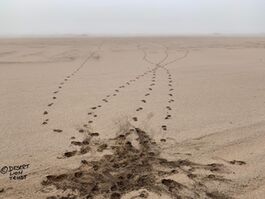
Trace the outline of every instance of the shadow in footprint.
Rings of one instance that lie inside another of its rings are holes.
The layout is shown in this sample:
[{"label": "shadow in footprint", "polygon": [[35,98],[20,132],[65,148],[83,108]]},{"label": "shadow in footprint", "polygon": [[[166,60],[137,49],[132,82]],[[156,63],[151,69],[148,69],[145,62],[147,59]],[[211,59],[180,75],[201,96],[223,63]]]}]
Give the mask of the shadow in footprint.
[{"label": "shadow in footprint", "polygon": [[136,117],[131,118],[134,120],[132,121],[138,121],[138,118]]},{"label": "shadow in footprint", "polygon": [[164,131],[168,130],[167,129],[167,126],[165,125],[163,125],[161,126]]},{"label": "shadow in footprint", "polygon": [[53,133],[54,132],[60,133],[64,131],[60,129],[59,129],[53,129]]}]

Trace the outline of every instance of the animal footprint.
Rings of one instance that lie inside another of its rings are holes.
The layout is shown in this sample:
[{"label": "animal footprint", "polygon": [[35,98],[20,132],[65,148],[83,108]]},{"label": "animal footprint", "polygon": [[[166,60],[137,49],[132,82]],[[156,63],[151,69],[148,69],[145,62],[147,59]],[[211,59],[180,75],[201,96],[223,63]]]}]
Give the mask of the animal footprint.
[{"label": "animal footprint", "polygon": [[83,133],[84,131],[84,129],[79,129],[79,133]]},{"label": "animal footprint", "polygon": [[48,124],[49,119],[47,119],[41,124],[44,125]]},{"label": "animal footprint", "polygon": [[243,161],[233,160],[234,161],[229,161],[230,164],[237,165],[244,165],[247,163]]},{"label": "animal footprint", "polygon": [[161,126],[164,131],[168,130],[167,129],[167,126],[165,125],[163,125]]},{"label": "animal footprint", "polygon": [[166,120],[171,118],[171,115],[167,115],[165,118]]},{"label": "animal footprint", "polygon": [[59,129],[53,129],[54,132],[60,133],[64,130]]},{"label": "animal footprint", "polygon": [[169,110],[171,110],[173,109],[169,106],[165,107]]},{"label": "animal footprint", "polygon": [[136,117],[131,118],[134,120],[132,121],[138,121],[138,118]]},{"label": "animal footprint", "polygon": [[137,109],[135,110],[137,111],[144,110],[142,109],[144,108],[140,107]]},{"label": "animal footprint", "polygon": [[64,156],[68,158],[73,156],[78,152],[75,150],[70,152],[66,152],[65,151]]}]

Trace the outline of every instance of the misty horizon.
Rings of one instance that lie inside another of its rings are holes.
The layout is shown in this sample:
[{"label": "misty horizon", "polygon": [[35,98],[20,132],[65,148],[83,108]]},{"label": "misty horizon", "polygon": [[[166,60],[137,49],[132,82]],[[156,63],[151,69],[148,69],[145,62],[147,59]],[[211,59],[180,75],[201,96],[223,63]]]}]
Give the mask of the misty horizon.
[{"label": "misty horizon", "polygon": [[169,0],[157,0],[153,1],[149,0],[144,1],[136,0],[120,1],[122,0],[101,0],[97,1],[73,0],[66,1],[60,0],[48,0],[44,1],[24,0],[2,0],[0,3],[0,36],[36,36],[40,35],[57,36],[75,35],[92,36],[163,36],[186,35],[256,35],[265,34],[265,2],[261,0],[252,0],[232,1],[226,0],[222,1],[202,0],[191,0],[174,2]]}]

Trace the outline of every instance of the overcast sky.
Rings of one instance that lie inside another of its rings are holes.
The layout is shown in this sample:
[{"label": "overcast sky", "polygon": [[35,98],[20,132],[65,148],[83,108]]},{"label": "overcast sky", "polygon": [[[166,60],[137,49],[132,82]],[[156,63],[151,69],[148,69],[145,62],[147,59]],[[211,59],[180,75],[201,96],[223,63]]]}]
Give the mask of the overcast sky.
[{"label": "overcast sky", "polygon": [[245,34],[265,33],[265,0],[0,0],[0,35],[33,34],[79,34],[102,35],[124,35],[147,34],[157,35],[188,34],[206,34],[219,33],[234,34],[238,33]]}]

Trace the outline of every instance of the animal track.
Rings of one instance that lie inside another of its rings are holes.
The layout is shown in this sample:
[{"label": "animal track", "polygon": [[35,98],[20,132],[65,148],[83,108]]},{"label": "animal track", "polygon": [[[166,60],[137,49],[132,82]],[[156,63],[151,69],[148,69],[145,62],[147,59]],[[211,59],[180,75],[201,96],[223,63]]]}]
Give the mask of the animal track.
[{"label": "animal track", "polygon": [[169,110],[171,110],[173,109],[169,106],[167,106],[165,107]]},{"label": "animal track", "polygon": [[[97,132],[93,133],[89,133],[83,141],[78,141],[72,140],[71,144],[80,149],[71,151],[65,152],[63,157],[68,158],[77,155],[85,154],[90,152],[97,153],[101,153],[108,149],[108,153],[101,156],[98,160],[90,161],[83,159],[80,166],[76,169],[70,170],[65,173],[57,175],[48,175],[42,183],[43,187],[53,185],[58,189],[64,191],[60,195],[50,197],[57,198],[99,198],[97,197],[117,199],[122,197],[127,193],[141,189],[160,194],[165,194],[174,198],[203,198],[207,199],[214,198],[229,198],[229,196],[213,191],[207,187],[210,182],[227,183],[228,181],[222,174],[226,173],[224,165],[215,163],[207,164],[200,164],[192,162],[187,159],[171,160],[170,161],[162,157],[159,145],[145,132],[137,128],[123,133],[112,139],[104,140],[92,138],[100,135]],[[171,176],[180,174],[184,175],[191,180],[189,185],[182,184],[172,179]],[[137,147],[132,143],[130,135],[134,133],[137,137],[136,142]],[[244,165],[246,162],[234,160],[229,164],[238,165]],[[138,196],[144,198],[148,197],[148,192],[142,192]],[[79,129],[79,133],[86,134],[87,130],[83,129]],[[98,115],[89,111],[88,115],[94,117]],[[163,130],[167,131],[167,125],[161,125]],[[132,121],[138,121],[138,117],[134,116]],[[169,106],[165,106],[168,111],[173,109]],[[203,170],[202,174],[198,174],[197,170]],[[168,103],[174,102],[174,99],[169,99]],[[167,140],[163,138],[159,142],[166,142]],[[167,113],[166,117],[171,118],[171,115]],[[59,129],[53,129],[61,132],[63,131]],[[87,123],[93,123],[92,119]],[[86,123],[82,126],[87,127]],[[146,96],[151,95],[148,92]],[[64,196],[65,192],[69,194]],[[137,76],[137,80],[141,77]],[[75,137],[70,138],[75,140]]]},{"label": "animal track", "polygon": [[136,111],[140,111],[144,109],[141,107],[140,107],[136,109]]},{"label": "animal track", "polygon": [[234,161],[229,161],[230,164],[237,165],[244,165],[247,163],[243,161],[233,160]]},{"label": "animal track", "polygon": [[59,133],[63,132],[63,130],[59,129],[53,129],[53,131]]},{"label": "animal track", "polygon": [[[104,101],[106,103],[110,101],[112,95],[113,97],[117,96],[118,96],[118,94],[122,91],[118,90],[121,88],[126,88],[126,86],[124,85],[122,85],[118,87],[119,89],[114,89],[114,93],[110,95],[107,95],[106,98],[102,99],[102,101]],[[130,85],[131,85],[130,82],[132,83],[135,82],[146,75],[152,72],[153,71],[149,71],[149,70],[147,71],[142,74],[135,77],[135,79],[131,79],[131,80],[125,82],[125,84]],[[143,110],[143,108],[141,107],[136,110],[138,111]],[[142,102],[145,103],[146,103],[146,100],[143,99]],[[91,115],[93,114],[89,114],[87,115]],[[108,100],[106,99],[107,97],[108,99]],[[154,83],[153,86],[155,85]]]},{"label": "animal track", "polygon": [[46,125],[48,123],[49,119],[46,119],[42,124],[42,125]]},{"label": "animal track", "polygon": [[169,114],[164,118],[166,119],[170,119],[171,117],[171,115]]},{"label": "animal track", "polygon": [[132,121],[138,121],[138,118],[136,117],[131,118],[134,120]]},{"label": "animal track", "polygon": [[165,125],[163,125],[161,126],[164,131],[168,130],[167,129],[167,126]]},{"label": "animal track", "polygon": [[[99,139],[94,140],[91,133],[82,141],[72,141],[72,144],[81,149],[63,153],[65,158],[69,158],[75,155],[81,155],[87,153],[102,153],[105,149],[110,152],[99,157],[99,159],[91,161],[84,158],[82,159],[79,167],[56,175],[47,175],[41,185],[45,187],[54,186],[57,190],[61,190],[59,195],[50,197],[55,199],[70,198],[112,198],[110,199],[122,198],[125,194],[137,191],[140,189],[149,190],[140,192],[140,197],[148,197],[148,192],[157,193],[161,196],[164,194],[174,198],[203,198],[207,199],[220,198],[230,198],[229,196],[215,191],[209,184],[216,183],[229,185],[230,180],[226,179],[224,175],[230,173],[228,169],[222,164],[217,163],[201,164],[193,162],[187,159],[168,160],[162,156],[162,152],[158,144],[145,132],[137,128],[131,131],[125,132],[112,139],[104,140]],[[172,177],[178,175],[182,177],[184,176],[190,179],[188,183],[175,181]],[[137,137],[134,144],[131,140],[132,136]],[[167,142],[164,138],[160,142]]]},{"label": "animal track", "polygon": [[[74,76],[76,72],[80,70],[87,62],[93,55],[96,52],[91,53],[87,58],[86,58],[82,64],[78,66],[78,67],[75,71],[70,74],[72,75],[67,75],[65,79],[64,77],[64,81],[59,83],[58,89],[62,90],[63,87],[61,86],[65,85],[66,82],[68,82],[68,80],[72,77],[70,76]],[[50,106],[54,105],[54,103],[50,103],[49,102],[48,107],[52,107]],[[53,94],[57,94],[60,92],[58,91],[54,91]],[[58,98],[55,96],[53,96],[52,99],[55,100]],[[41,124],[45,124],[45,125],[49,123],[46,121],[45,121]]]}]

